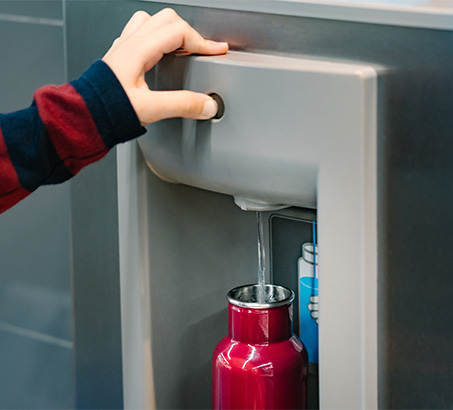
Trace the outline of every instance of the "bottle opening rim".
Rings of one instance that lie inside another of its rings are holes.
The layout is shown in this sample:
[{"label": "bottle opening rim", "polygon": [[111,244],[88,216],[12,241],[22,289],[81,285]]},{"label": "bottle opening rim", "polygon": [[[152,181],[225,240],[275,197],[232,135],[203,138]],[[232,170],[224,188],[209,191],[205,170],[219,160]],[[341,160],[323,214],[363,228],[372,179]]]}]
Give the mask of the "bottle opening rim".
[{"label": "bottle opening rim", "polygon": [[259,300],[259,284],[251,284],[234,288],[228,292],[227,297],[228,302],[235,306],[254,309],[268,309],[291,304],[293,302],[295,295],[293,291],[285,287],[279,285],[267,284],[265,286],[264,301]]}]

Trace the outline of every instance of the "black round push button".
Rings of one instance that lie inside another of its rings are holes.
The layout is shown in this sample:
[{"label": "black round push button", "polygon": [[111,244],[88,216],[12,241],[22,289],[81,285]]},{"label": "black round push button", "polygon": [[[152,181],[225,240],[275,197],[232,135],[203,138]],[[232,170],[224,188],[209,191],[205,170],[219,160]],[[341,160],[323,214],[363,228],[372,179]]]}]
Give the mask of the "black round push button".
[{"label": "black round push button", "polygon": [[216,115],[211,119],[219,119],[224,115],[225,109],[225,105],[223,99],[216,93],[210,93],[209,96],[215,100],[217,104],[218,108]]}]

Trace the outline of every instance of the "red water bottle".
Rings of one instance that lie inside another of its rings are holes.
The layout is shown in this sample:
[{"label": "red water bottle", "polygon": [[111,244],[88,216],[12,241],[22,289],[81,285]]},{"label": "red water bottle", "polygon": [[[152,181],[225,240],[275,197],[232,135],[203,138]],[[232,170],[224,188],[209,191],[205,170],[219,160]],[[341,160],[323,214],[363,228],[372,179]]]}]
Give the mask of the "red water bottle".
[{"label": "red water bottle", "polygon": [[306,409],[306,387],[308,367],[308,357],[305,348],[301,342],[292,332],[292,302],[295,294],[289,289],[279,286],[267,284],[265,288],[265,299],[258,302],[258,285],[249,285],[236,288],[230,291],[227,296],[229,304],[229,333],[216,347],[213,354],[212,379],[212,409],[242,409]]}]

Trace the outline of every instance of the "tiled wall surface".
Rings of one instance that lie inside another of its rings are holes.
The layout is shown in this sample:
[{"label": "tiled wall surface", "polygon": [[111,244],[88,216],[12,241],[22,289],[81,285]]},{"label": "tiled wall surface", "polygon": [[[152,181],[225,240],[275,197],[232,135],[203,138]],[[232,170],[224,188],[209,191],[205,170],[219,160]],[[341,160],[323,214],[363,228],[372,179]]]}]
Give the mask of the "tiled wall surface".
[{"label": "tiled wall surface", "polygon": [[[70,280],[70,213],[69,184],[64,185],[43,187],[0,217],[0,409],[11,409],[26,408],[32,409],[73,408],[71,305]],[[4,113],[27,107],[31,102],[34,90],[45,84],[59,84],[64,82],[64,62],[62,0],[41,1],[1,0],[0,5],[0,112]]]}]

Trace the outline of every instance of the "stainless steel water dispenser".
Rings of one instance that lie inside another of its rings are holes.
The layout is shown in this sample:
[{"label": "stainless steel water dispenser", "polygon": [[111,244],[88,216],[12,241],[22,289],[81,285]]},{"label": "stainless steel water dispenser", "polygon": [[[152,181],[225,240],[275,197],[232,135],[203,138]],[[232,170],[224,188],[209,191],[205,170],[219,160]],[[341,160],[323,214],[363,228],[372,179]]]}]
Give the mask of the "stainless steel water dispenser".
[{"label": "stainless steel water dispenser", "polygon": [[104,53],[134,11],[142,8],[152,14],[169,5],[206,37],[229,42],[232,51],[224,56],[167,56],[148,77],[150,88],[183,88],[220,95],[226,104],[223,118],[211,121],[169,120],[153,125],[140,141],[122,145],[100,162],[81,172],[72,182],[74,331],[76,397],[78,408],[114,408],[201,409],[210,407],[210,361],[213,348],[226,331],[226,292],[236,286],[256,282],[257,252],[255,208],[264,213],[268,265],[267,280],[297,289],[302,246],[312,240],[311,225],[316,222],[319,280],[319,407],[344,409],[424,407],[451,408],[451,365],[445,359],[451,350],[452,330],[446,324],[451,316],[451,223],[453,219],[451,169],[453,96],[451,38],[453,10],[440,2],[384,1],[236,1],[176,0],[168,4],[151,1],[65,1],[68,76],[74,78]]},{"label": "stainless steel water dispenser", "polygon": [[[212,57],[167,56],[157,67],[153,86],[161,90],[184,89],[220,95],[224,102],[225,112],[222,118],[209,121],[174,119],[162,121],[151,126],[148,135],[140,139],[139,146],[147,165],[158,177],[167,182],[178,183],[233,196],[236,204],[244,210],[273,210],[293,206],[317,209],[321,279],[319,283],[320,304],[319,339],[319,382],[322,387],[320,400],[323,407],[340,406],[350,408],[369,408],[376,405],[377,350],[376,289],[376,98],[376,70],[371,66],[230,51],[227,55]],[[130,156],[130,146],[119,148],[123,164]],[[129,201],[136,196],[120,191],[120,197]],[[337,337],[343,332],[349,334],[347,338]],[[344,296],[348,294],[348,304],[344,303]],[[127,175],[127,167],[119,173]],[[143,190],[137,189],[139,199]]]}]

